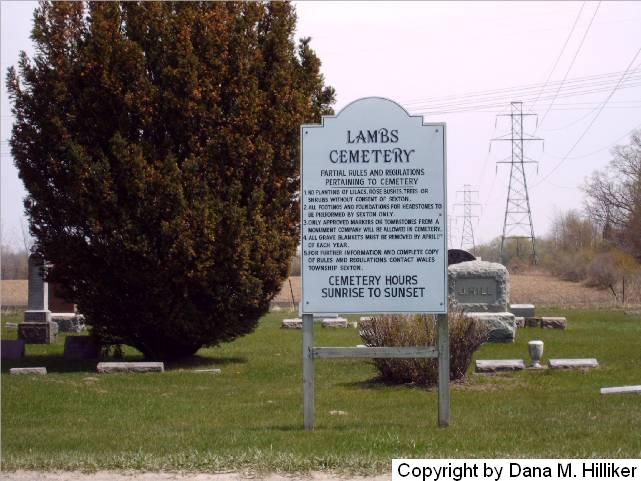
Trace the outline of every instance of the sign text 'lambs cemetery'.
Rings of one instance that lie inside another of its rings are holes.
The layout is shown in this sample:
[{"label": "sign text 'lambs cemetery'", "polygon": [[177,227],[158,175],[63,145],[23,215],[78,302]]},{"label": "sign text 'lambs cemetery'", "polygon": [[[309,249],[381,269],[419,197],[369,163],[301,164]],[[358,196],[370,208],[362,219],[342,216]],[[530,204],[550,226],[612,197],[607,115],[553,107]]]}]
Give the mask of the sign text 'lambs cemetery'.
[{"label": "sign text 'lambs cemetery'", "polygon": [[412,117],[396,103],[380,98],[367,98],[352,103],[335,117],[324,117],[323,125],[302,125],[302,193],[302,313],[351,312],[422,312],[443,313],[447,311],[446,189],[445,185],[444,124],[423,124],[421,117]]}]

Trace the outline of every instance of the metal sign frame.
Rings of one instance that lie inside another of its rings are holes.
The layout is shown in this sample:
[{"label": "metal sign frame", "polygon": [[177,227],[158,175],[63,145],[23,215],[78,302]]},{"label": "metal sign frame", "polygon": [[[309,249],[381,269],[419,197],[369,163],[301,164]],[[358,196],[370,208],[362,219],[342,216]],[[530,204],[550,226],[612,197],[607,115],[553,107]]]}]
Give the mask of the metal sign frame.
[{"label": "metal sign frame", "polygon": [[[449,370],[449,335],[447,307],[447,222],[443,222],[444,248],[440,250],[444,267],[444,301],[442,310],[420,313],[437,314],[438,346],[388,347],[315,347],[313,327],[314,313],[306,312],[301,304],[303,327],[303,374],[304,396],[304,426],[306,430],[313,430],[315,422],[315,377],[314,360],[324,358],[436,358],[438,362],[438,425],[444,427],[449,425],[450,413]],[[442,126],[443,146],[443,212],[446,220],[447,207],[446,138],[446,123],[426,123],[422,122],[422,126]],[[323,128],[326,118],[336,118],[344,111],[356,102],[374,98],[369,98],[359,99],[349,104],[335,116],[323,116],[322,124],[301,125],[300,138],[301,186],[303,181],[303,146],[306,128]],[[304,197],[301,189],[301,247],[302,245],[301,262],[304,263],[303,222]],[[404,111],[408,117],[421,117],[410,115],[402,106],[388,99],[373,97],[392,103]],[[400,311],[374,311],[374,313],[396,313]],[[346,312],[363,312],[359,310]],[[306,272],[301,268],[302,275]]]}]

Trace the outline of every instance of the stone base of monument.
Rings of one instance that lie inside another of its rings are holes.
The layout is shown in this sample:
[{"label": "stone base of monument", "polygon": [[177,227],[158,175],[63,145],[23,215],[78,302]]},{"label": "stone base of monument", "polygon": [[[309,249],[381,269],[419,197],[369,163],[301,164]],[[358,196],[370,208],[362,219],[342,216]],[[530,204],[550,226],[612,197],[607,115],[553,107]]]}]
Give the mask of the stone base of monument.
[{"label": "stone base of monument", "polygon": [[100,347],[94,338],[90,336],[69,336],[65,338],[64,353],[64,358],[68,360],[89,360],[98,359],[100,356]]},{"label": "stone base of monument", "polygon": [[46,375],[47,373],[46,367],[29,367],[27,368],[11,368],[9,371],[11,375]]},{"label": "stone base of monument", "polygon": [[159,372],[164,372],[164,362],[102,362],[97,364],[97,371],[100,373],[136,373]]},{"label": "stone base of monument", "polygon": [[523,360],[517,359],[512,359],[510,360],[477,360],[475,369],[477,373],[486,373],[505,372],[521,370],[525,369],[525,364]]},{"label": "stone base of monument", "polygon": [[600,367],[597,359],[593,358],[588,358],[586,359],[551,359],[548,361],[550,369],[587,369]]},{"label": "stone base of monument", "polygon": [[466,312],[465,317],[477,320],[488,328],[488,342],[513,342],[516,336],[516,322],[514,314],[507,312]]},{"label": "stone base of monument", "polygon": [[24,313],[24,322],[51,322],[51,312],[48,310],[26,310]]},{"label": "stone base of monument", "polygon": [[0,340],[0,349],[1,359],[5,360],[16,360],[24,357],[25,351],[25,341],[21,339],[17,340]]},{"label": "stone base of monument", "polygon": [[541,328],[560,329],[566,329],[567,325],[567,321],[565,317],[541,317]]},{"label": "stone base of monument", "polygon": [[298,318],[293,318],[295,319],[283,319],[283,320],[281,324],[281,328],[288,329],[302,329],[303,326],[302,319]]},{"label": "stone base of monument", "polygon": [[18,325],[18,337],[23,340],[27,344],[50,344],[55,342],[57,331],[58,333],[58,325],[52,321],[46,321],[42,322],[24,322]]},{"label": "stone base of monument", "polygon": [[535,306],[532,304],[511,304],[509,309],[515,316],[520,317],[535,317]]},{"label": "stone base of monument", "polygon": [[345,328],[349,327],[348,320],[345,318],[339,317],[334,318],[324,318],[321,322],[322,327],[327,328]]}]

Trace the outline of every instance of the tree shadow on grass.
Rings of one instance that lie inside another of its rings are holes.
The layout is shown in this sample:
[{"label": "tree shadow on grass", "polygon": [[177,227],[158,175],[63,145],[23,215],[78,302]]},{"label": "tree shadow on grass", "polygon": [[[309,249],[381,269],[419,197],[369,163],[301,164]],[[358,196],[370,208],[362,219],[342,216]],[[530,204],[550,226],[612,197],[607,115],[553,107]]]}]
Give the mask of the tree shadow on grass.
[{"label": "tree shadow on grass", "polygon": [[[97,364],[100,360],[66,360],[62,354],[51,354],[49,355],[28,355],[18,360],[2,360],[2,372],[7,374],[10,368],[19,367],[46,367],[48,373],[59,373],[88,372],[95,373]],[[136,361],[141,359],[125,359],[127,360]]]},{"label": "tree shadow on grass", "polygon": [[397,383],[385,380],[377,376],[368,380],[351,382],[339,383],[336,385],[346,388],[372,390],[379,390],[392,388],[401,389],[406,389],[428,391],[436,390],[436,386],[426,386],[413,383]]},{"label": "tree shadow on grass", "polygon": [[[2,360],[2,368],[1,372],[8,373],[10,368],[19,367],[46,367],[48,373],[62,373],[85,372],[96,373],[98,362],[143,362],[147,360],[141,355],[127,355],[121,358],[107,357],[101,357],[100,359],[86,360],[73,360],[65,359],[62,354],[32,355],[30,354],[18,360]],[[247,359],[240,357],[213,357],[193,356],[182,360],[164,363],[167,371],[193,368],[205,366],[215,367],[232,364],[247,363]]]},{"label": "tree shadow on grass", "polygon": [[[356,420],[352,420],[344,416],[340,416],[341,420],[341,424],[331,423],[329,424],[324,420],[319,421],[317,417],[314,427],[314,432],[321,432],[325,431],[330,432],[341,432],[339,431],[353,432],[363,428],[363,423]],[[300,419],[292,424],[283,424],[271,426],[253,427],[247,428],[248,431],[257,432],[266,432],[270,431],[290,433],[304,432],[304,421],[301,413]]]},{"label": "tree shadow on grass", "polygon": [[203,356],[195,355],[180,360],[168,362],[165,363],[165,367],[170,370],[185,369],[207,366],[215,367],[233,364],[247,364],[247,359],[243,357],[239,357],[229,356],[231,357]]}]

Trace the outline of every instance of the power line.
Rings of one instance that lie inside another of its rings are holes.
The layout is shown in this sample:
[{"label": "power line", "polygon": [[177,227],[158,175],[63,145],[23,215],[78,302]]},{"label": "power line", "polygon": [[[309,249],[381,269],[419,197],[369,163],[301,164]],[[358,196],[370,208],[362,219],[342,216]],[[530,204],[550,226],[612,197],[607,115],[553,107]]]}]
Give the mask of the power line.
[{"label": "power line", "polygon": [[[432,97],[421,99],[410,100],[402,101],[403,105],[407,105],[447,101],[449,100],[464,99],[471,97],[480,97],[502,93],[510,95],[530,90],[536,93],[545,83],[538,82],[530,84],[471,92],[438,97]],[[566,79],[565,84],[572,84],[603,81],[613,77],[616,78],[623,72],[620,71],[604,73]],[[549,82],[548,88],[553,89],[563,82],[560,81]]]},{"label": "power line", "polygon": [[[598,149],[588,153],[575,156],[568,157],[566,158],[570,160],[583,158],[588,157],[595,154],[600,152],[611,148],[624,138],[631,134],[636,130],[641,128],[641,124],[638,125],[607,145]],[[563,157],[546,152],[546,156],[554,157],[555,158],[562,159]]]},{"label": "power line", "polygon": [[591,28],[593,22],[596,16],[600,6],[601,1],[599,1],[588,26],[585,31],[583,36],[572,60],[561,82],[553,100],[544,114],[541,120],[541,124],[543,123],[546,117],[549,112],[551,107],[556,99],[556,95],[557,95],[566,79],[574,64],[581,50],[585,40]]},{"label": "power line", "polygon": [[[459,104],[447,104],[432,106],[425,106],[409,110],[414,113],[426,113],[426,114],[471,111],[475,111],[493,108],[497,108],[505,104],[507,97],[498,97],[483,101],[471,102],[467,102]],[[593,88],[572,89],[562,94],[557,95],[557,98],[566,98],[587,95],[604,92],[609,90],[614,82],[609,82],[601,86]],[[641,87],[641,77],[634,76],[626,79],[617,89],[635,88]],[[532,96],[522,96],[523,101],[532,101]],[[549,100],[554,97],[545,97],[541,100]],[[554,109],[557,110],[570,110],[568,109]]]},{"label": "power line", "polygon": [[560,60],[567,46],[570,39],[574,33],[575,29],[587,1],[584,1],[581,6],[576,18],[561,50],[558,55],[554,64],[539,94],[534,101],[533,106],[537,103],[540,96],[543,92],[548,83]]},{"label": "power line", "polygon": [[547,175],[546,175],[536,184],[532,187],[538,186],[557,170],[568,158],[573,151],[594,124],[606,105],[610,99],[618,89],[618,85],[621,83],[641,52],[641,46],[636,52],[620,79],[619,82],[612,90],[601,106],[601,107],[591,121],[566,154]]},{"label": "power line", "polygon": [[[497,94],[492,96],[487,96],[476,98],[464,99],[460,101],[452,101],[425,103],[408,108],[413,110],[446,108],[459,107],[478,104],[485,104],[497,102],[503,104],[505,103],[505,99],[516,98],[527,98],[531,101],[534,100],[535,91],[530,89],[530,91],[517,91]],[[546,92],[544,96],[539,96],[537,100],[552,100],[556,101],[557,98],[566,98],[591,93],[607,90],[618,80],[619,76],[604,80],[579,83],[565,86],[558,92]],[[641,74],[630,75],[626,82],[630,84],[637,84],[641,79]]]}]

